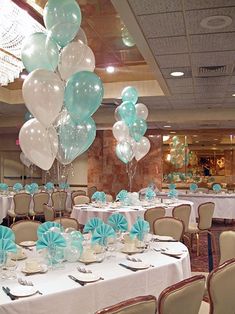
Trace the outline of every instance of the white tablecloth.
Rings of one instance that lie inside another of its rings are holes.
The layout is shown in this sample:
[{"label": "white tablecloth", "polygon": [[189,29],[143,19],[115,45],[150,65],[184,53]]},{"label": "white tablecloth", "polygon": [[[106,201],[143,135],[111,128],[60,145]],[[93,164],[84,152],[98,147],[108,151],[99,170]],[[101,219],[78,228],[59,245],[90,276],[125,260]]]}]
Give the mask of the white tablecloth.
[{"label": "white tablecloth", "polygon": [[[182,199],[186,199],[193,202],[194,204],[195,216],[198,217],[197,209],[199,205],[205,202],[214,202],[215,204],[215,208],[213,216],[213,218],[230,219],[235,219],[235,194],[221,194],[223,193],[217,194],[213,193],[209,194],[201,193],[180,193],[179,195],[179,199],[182,200]],[[161,193],[161,195],[166,197],[167,193]]]},{"label": "white tablecloth", "polygon": [[[68,274],[77,275],[76,267],[79,263],[65,263],[65,270],[51,270],[44,274],[35,275],[25,278],[31,280],[36,288],[41,291],[43,295],[33,296],[13,301],[0,289],[0,314],[10,314],[14,313],[21,314],[42,314],[46,313],[55,314],[73,314],[77,313],[86,314],[92,314],[97,310],[135,296],[152,294],[158,297],[161,291],[168,286],[191,276],[190,261],[188,251],[183,253],[181,259],[177,259],[163,255],[159,252],[151,250],[145,253],[133,255],[142,259],[143,261],[155,266],[145,270],[133,272],[118,265],[121,262],[125,262],[125,254],[119,253],[115,256],[105,260],[101,263],[92,264],[85,267],[99,276],[103,276],[104,280],[88,284],[83,287],[68,278]],[[186,250],[186,247],[181,243],[167,243],[159,242],[152,245],[157,248],[174,248]],[[6,280],[1,282],[1,285],[11,288],[19,284],[15,281]],[[21,265],[25,262],[21,261]]]},{"label": "white tablecloth", "polygon": [[[144,214],[147,208],[142,206],[123,206],[119,208],[112,208],[108,205],[102,208],[96,207],[92,204],[86,205],[78,205],[74,206],[70,217],[77,219],[79,223],[84,225],[90,218],[97,217],[101,218],[102,220],[106,222],[109,216],[113,213],[118,211],[122,214],[124,214],[128,222],[129,227],[133,225],[137,218],[138,217],[144,218]],[[160,203],[153,205],[149,206],[148,208],[160,206],[164,206],[166,210],[166,216],[172,216],[172,210],[175,206],[179,206],[181,204],[190,204],[192,209],[191,208],[190,222],[195,224],[196,220],[195,215],[194,206],[193,202],[189,201],[181,200],[176,203],[168,204]]]}]

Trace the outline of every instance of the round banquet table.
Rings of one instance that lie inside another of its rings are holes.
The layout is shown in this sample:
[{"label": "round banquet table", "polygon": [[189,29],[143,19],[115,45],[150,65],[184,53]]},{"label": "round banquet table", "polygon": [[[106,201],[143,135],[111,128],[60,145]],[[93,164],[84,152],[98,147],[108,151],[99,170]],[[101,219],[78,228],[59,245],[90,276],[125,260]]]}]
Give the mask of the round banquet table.
[{"label": "round banquet table", "polygon": [[112,204],[108,204],[103,207],[97,207],[93,204],[89,204],[75,205],[72,210],[71,217],[77,219],[79,223],[85,225],[90,218],[97,217],[101,218],[106,223],[108,218],[112,213],[118,212],[124,215],[128,222],[128,226],[131,227],[138,217],[144,218],[145,211],[149,208],[157,207],[161,206],[165,208],[166,212],[165,216],[172,216],[172,210],[173,208],[182,204],[191,204],[191,209],[190,222],[195,224],[196,220],[195,213],[193,206],[194,206],[193,202],[184,200],[181,200],[174,203],[169,204],[163,203],[158,203],[147,206],[135,205],[137,206],[127,206],[115,207],[114,209]]},{"label": "round banquet table", "polygon": [[[18,314],[39,314],[43,313],[60,314],[72,314],[76,313],[89,314],[93,314],[98,310],[136,296],[152,294],[158,297],[161,292],[165,288],[191,276],[190,259],[188,250],[184,244],[177,242],[155,242],[151,244],[151,249],[133,256],[152,266],[146,269],[134,272],[119,265],[121,263],[127,263],[126,254],[119,252],[115,252],[113,257],[106,258],[100,263],[94,263],[87,266],[79,262],[73,263],[63,262],[64,268],[51,270],[43,274],[35,274],[26,278],[33,282],[36,289],[43,293],[43,295],[34,295],[30,297],[24,297],[17,300],[13,301],[0,289],[0,313],[5,314],[17,313]],[[77,269],[78,264],[81,267],[91,270],[92,274],[105,279],[94,282],[82,286],[70,279],[67,275],[79,276]],[[170,256],[161,254],[160,249],[166,249],[170,250],[181,250],[180,260]],[[10,288],[11,290],[20,286],[16,280],[3,280],[2,285]],[[17,261],[18,274],[21,276],[21,269],[26,261]],[[26,256],[36,258],[36,252],[25,250]]]}]

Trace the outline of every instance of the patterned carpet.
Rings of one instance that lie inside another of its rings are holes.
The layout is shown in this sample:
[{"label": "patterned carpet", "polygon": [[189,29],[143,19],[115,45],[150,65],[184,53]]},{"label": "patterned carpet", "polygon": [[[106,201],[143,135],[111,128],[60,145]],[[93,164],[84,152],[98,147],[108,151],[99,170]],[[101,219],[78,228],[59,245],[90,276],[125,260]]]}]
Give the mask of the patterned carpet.
[{"label": "patterned carpet", "polygon": [[[208,254],[207,247],[208,249],[207,240],[207,235],[203,233],[200,237],[200,255],[198,258],[196,255],[196,240],[194,239],[193,243],[194,245],[194,249],[192,253],[191,251],[191,263],[192,271],[199,271],[208,272]],[[216,252],[213,253],[213,263],[214,267],[218,266],[219,260],[219,236],[222,231],[227,230],[235,230],[235,223],[232,224],[231,220],[229,221],[220,220],[217,220],[213,221],[212,231],[215,236],[216,240]]]}]

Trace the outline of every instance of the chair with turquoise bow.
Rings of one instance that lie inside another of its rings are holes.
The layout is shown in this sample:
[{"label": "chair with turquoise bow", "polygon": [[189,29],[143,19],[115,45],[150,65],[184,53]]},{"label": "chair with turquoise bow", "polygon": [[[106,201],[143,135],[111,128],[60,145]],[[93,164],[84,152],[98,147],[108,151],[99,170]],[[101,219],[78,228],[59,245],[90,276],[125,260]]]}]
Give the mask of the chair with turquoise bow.
[{"label": "chair with turquoise bow", "polygon": [[30,210],[30,216],[34,217],[33,218],[34,221],[35,217],[36,216],[44,216],[44,211],[43,204],[48,203],[49,201],[49,193],[45,192],[38,192],[40,193],[35,193],[33,196],[33,208],[34,209]]},{"label": "chair with turquoise bow", "polygon": [[31,198],[31,195],[27,193],[18,193],[20,194],[15,194],[13,198],[14,206],[14,208],[9,210],[8,211],[8,222],[9,224],[9,219],[12,218],[14,223],[16,218],[26,218],[30,219],[29,214]]},{"label": "chair with turquoise bow", "polygon": [[38,237],[37,235],[37,231],[38,227],[42,224],[38,221],[26,220],[22,220],[14,223],[10,226],[15,235],[15,242],[18,244],[24,241],[37,241]]},{"label": "chair with turquoise bow", "polygon": [[152,295],[147,295],[143,296],[140,296],[136,297],[126,300],[114,305],[107,307],[96,312],[94,313],[97,314],[154,314],[156,313],[157,305],[156,297]]}]

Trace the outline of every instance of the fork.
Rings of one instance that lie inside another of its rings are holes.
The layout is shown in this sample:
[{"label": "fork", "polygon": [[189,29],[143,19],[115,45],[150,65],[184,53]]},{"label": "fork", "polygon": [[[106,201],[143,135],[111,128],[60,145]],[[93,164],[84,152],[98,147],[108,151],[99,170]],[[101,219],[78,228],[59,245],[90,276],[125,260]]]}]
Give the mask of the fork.
[{"label": "fork", "polygon": [[79,272],[84,273],[92,273],[92,271],[91,270],[87,270],[84,268],[82,268],[78,266],[77,269]]},{"label": "fork", "polygon": [[134,262],[142,262],[142,260],[141,259],[128,256],[127,257],[126,256],[127,260]]}]

